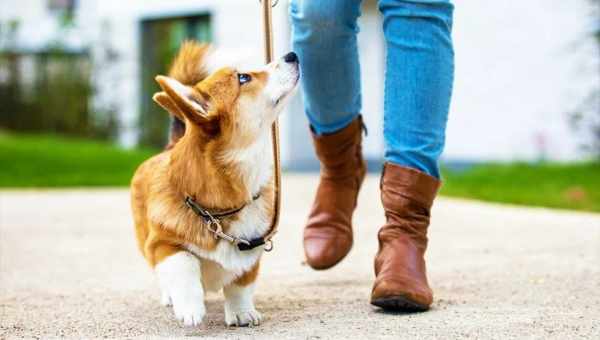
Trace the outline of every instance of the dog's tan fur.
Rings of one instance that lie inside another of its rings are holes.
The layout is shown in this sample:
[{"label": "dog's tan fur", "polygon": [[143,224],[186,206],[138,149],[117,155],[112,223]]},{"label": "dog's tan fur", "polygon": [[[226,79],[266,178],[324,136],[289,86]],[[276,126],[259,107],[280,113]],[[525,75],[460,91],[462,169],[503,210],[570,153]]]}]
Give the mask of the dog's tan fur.
[{"label": "dog's tan fur", "polygon": [[[236,285],[238,290],[253,283],[258,273],[260,255],[256,251],[250,261],[243,260],[243,254],[233,254],[242,260],[221,263],[219,257],[226,251],[230,258],[233,250],[223,248],[218,253],[217,248],[223,241],[215,238],[203,220],[187,207],[184,202],[186,196],[190,196],[200,205],[208,209],[227,210],[247,205],[253,208],[247,208],[257,222],[255,237],[265,233],[273,213],[271,204],[273,197],[272,181],[263,172],[248,166],[247,159],[237,157],[257,145],[261,148],[264,143],[264,129],[255,128],[264,124],[247,124],[249,119],[255,119],[252,110],[262,111],[255,103],[272,103],[263,96],[270,74],[266,69],[248,73],[253,80],[241,86],[238,78],[239,72],[231,67],[222,68],[209,75],[203,64],[208,52],[207,46],[189,42],[183,45],[172,66],[168,77],[156,77],[163,91],[154,95],[153,99],[173,115],[185,123],[185,134],[171,138],[170,148],[143,163],[135,173],[131,186],[131,201],[139,249],[154,269],[167,259],[183,253],[200,257],[205,256],[198,264],[203,274],[220,276],[215,281]],[[236,225],[245,227],[237,214],[222,220],[223,231],[248,233],[248,230],[234,230]],[[276,111],[278,100],[266,109]],[[256,200],[251,199],[258,193],[253,191],[260,190],[260,197]],[[212,287],[211,283],[203,281],[204,287]],[[181,263],[194,262],[184,257]],[[194,319],[189,324],[196,324],[198,320]],[[271,70],[280,70],[276,65]]]},{"label": "dog's tan fur", "polygon": [[[194,86],[200,94],[211,98],[213,121],[209,120],[200,124],[187,117],[176,103],[177,99],[163,91],[153,97],[171,113],[186,121],[186,134],[177,141],[173,148],[155,156],[142,164],[136,172],[132,182],[132,203],[139,246],[148,261],[154,266],[162,260],[162,250],[155,254],[157,247],[191,243],[203,249],[213,250],[217,242],[201,220],[184,203],[185,196],[189,195],[204,207],[216,207],[220,209],[229,209],[239,207],[246,203],[253,194],[248,191],[243,182],[240,169],[233,163],[222,161],[219,152],[225,149],[243,147],[250,143],[255,136],[238,136],[231,138],[236,132],[236,118],[237,109],[233,106],[239,94],[235,92],[237,80],[234,76],[234,71],[226,68],[220,70],[208,78],[201,63],[207,52],[208,46],[187,41],[182,47],[171,68],[169,75],[183,84]],[[261,191],[261,201],[267,210],[271,210],[270,199],[273,193],[271,185],[266,185]],[[244,91],[250,96],[254,96],[257,90],[264,86],[264,75],[254,74],[260,80]],[[235,220],[235,216],[230,220],[225,220],[223,224],[224,230],[228,231],[230,223]],[[211,138],[216,129],[222,136],[217,139]],[[187,112],[188,117],[196,114]]]}]

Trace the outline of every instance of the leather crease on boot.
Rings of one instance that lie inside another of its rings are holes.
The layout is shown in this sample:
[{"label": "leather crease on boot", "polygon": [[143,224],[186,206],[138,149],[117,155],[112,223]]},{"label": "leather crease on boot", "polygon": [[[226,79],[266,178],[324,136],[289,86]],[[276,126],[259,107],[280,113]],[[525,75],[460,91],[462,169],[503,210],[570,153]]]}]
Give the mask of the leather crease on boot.
[{"label": "leather crease on boot", "polygon": [[307,263],[314,269],[328,269],[340,262],[349,252],[353,244],[352,221],[352,216],[355,209],[359,190],[366,174],[366,164],[362,156],[361,144],[363,128],[362,117],[359,116],[344,128],[334,133],[325,135],[317,135],[313,132],[312,137],[317,156],[321,163],[320,181],[311,211],[304,232],[304,249]]},{"label": "leather crease on boot", "polygon": [[381,199],[385,212],[386,222],[378,233],[379,249],[375,259],[375,272],[376,278],[372,289],[371,304],[389,310],[411,312],[428,310],[433,300],[433,294],[427,279],[424,255],[427,247],[427,231],[430,219],[430,210],[434,199],[440,186],[439,180],[422,172],[390,163],[385,163],[380,185],[381,193]]}]

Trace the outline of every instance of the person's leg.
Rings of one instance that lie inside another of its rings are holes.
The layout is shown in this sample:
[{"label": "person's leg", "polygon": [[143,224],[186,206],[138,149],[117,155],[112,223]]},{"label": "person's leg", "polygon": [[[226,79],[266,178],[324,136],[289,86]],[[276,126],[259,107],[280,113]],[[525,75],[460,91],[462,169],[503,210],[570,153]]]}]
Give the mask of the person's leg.
[{"label": "person's leg", "polygon": [[318,135],[332,133],[344,128],[360,114],[361,106],[360,71],[357,46],[357,35],[358,31],[357,20],[360,15],[361,0],[329,0],[325,1],[309,0],[292,0],[290,4],[290,14],[292,21],[292,37],[293,49],[298,55],[301,65],[301,79],[304,96],[305,111],[314,132]]},{"label": "person's leg", "polygon": [[321,164],[321,177],[317,193],[304,232],[304,247],[307,263],[315,269],[327,269],[341,261],[349,251],[353,243],[352,226],[352,215],[356,205],[357,196],[366,171],[366,166],[361,153],[362,123],[359,113],[361,109],[360,74],[356,37],[358,30],[356,21],[360,14],[361,0],[292,0],[290,9],[293,27],[293,47],[299,58],[306,111],[311,127],[315,149]]},{"label": "person's leg", "polygon": [[386,215],[386,222],[379,232],[379,250],[375,260],[375,278],[371,299],[372,304],[387,309],[411,311],[428,309],[434,298],[428,283],[424,255],[427,245],[427,230],[429,225],[430,209],[440,184],[439,178],[438,159],[443,149],[446,125],[453,80],[453,50],[451,36],[453,5],[447,0],[379,0],[379,7],[384,16],[384,30],[387,46],[387,62],[384,115],[385,163],[381,181],[381,199]]},{"label": "person's leg", "polygon": [[447,0],[379,0],[379,6],[384,18],[383,26],[387,49],[384,114],[385,161],[413,168],[439,178],[438,161],[445,142],[445,132],[453,81],[454,57],[451,35],[453,5]]}]

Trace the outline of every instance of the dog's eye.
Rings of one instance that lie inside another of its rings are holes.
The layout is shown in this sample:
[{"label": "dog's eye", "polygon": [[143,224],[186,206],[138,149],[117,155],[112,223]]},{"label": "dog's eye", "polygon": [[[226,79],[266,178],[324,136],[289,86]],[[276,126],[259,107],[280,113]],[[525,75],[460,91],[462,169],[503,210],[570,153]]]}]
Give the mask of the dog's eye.
[{"label": "dog's eye", "polygon": [[252,78],[251,77],[249,74],[240,73],[238,76],[239,84],[244,84],[250,82]]}]

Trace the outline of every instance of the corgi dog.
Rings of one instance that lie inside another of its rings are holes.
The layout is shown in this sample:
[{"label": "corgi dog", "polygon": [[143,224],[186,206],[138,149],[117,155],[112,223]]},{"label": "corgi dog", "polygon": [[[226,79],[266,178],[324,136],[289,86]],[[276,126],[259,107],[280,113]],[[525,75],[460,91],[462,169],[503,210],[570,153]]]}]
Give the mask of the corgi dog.
[{"label": "corgi dog", "polygon": [[181,126],[172,129],[171,140],[166,150],[144,162],[135,172],[131,185],[131,204],[139,249],[156,274],[161,292],[161,303],[172,306],[176,318],[189,326],[200,325],[205,314],[204,292],[223,290],[224,296],[225,323],[229,326],[254,326],[260,324],[262,317],[253,304],[253,294],[261,257],[273,232],[270,228],[273,215],[273,175],[270,128],[296,88],[299,80],[299,64],[296,55],[292,52],[265,66],[252,70],[223,67],[212,72],[209,68],[209,47],[195,42],[185,42],[174,61],[168,76],[156,76],[162,91],[155,94],[152,99],[174,116]]}]

